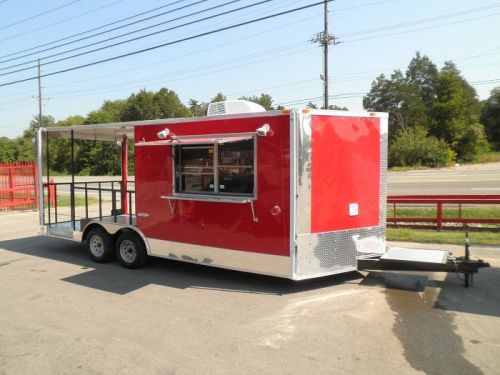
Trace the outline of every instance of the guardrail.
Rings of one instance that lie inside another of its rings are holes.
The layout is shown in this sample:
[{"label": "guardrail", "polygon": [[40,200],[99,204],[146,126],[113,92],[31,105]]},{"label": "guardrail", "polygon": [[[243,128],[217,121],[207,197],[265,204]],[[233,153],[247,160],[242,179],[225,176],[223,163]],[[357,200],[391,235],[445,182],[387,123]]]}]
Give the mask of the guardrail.
[{"label": "guardrail", "polygon": [[37,191],[36,164],[33,162],[10,162],[8,163],[0,163],[0,210],[17,209],[32,209],[37,207]]},{"label": "guardrail", "polygon": [[[463,217],[464,205],[472,206],[483,205],[496,205],[500,208],[500,195],[407,195],[403,196],[389,196],[387,202],[389,208],[392,204],[392,218],[388,214],[387,223],[396,226],[400,223],[435,223],[437,230],[441,230],[444,223],[479,224],[500,224],[500,216],[492,218],[470,217]],[[398,215],[398,209],[404,204],[404,209],[413,208],[435,207],[435,215],[429,217],[407,216],[402,217]],[[446,206],[458,207],[456,218],[444,215],[443,207]]]}]

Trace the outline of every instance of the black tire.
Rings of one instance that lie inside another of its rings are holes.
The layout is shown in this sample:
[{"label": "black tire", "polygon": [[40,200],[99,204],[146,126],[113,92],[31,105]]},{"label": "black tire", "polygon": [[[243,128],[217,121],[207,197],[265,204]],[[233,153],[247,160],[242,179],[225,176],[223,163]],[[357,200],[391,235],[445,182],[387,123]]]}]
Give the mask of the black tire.
[{"label": "black tire", "polygon": [[123,231],[119,236],[116,242],[115,249],[116,257],[119,261],[124,267],[132,269],[136,269],[142,267],[145,263],[147,259],[147,255],[146,248],[144,242],[138,235],[133,232],[129,231]]},{"label": "black tire", "polygon": [[114,242],[112,236],[107,233],[102,227],[95,227],[91,229],[86,237],[85,245],[88,253],[92,260],[101,263],[108,262],[113,259],[115,254],[114,249]]}]

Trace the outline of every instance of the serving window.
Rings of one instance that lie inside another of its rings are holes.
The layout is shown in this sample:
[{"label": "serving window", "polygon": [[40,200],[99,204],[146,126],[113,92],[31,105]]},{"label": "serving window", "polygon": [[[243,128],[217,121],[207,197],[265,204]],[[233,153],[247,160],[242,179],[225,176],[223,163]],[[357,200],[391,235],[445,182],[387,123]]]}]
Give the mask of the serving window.
[{"label": "serving window", "polygon": [[175,193],[237,196],[255,197],[255,137],[247,139],[221,142],[217,141],[207,144],[193,144],[175,145],[174,157],[175,169]]}]

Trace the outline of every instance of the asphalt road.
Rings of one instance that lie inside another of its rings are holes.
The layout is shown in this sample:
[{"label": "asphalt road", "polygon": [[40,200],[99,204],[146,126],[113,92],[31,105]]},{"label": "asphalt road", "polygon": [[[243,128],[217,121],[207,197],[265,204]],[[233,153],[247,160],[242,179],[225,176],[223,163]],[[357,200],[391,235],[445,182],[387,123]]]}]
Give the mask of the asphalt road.
[{"label": "asphalt road", "polygon": [[0,374],[309,374],[496,374],[500,368],[500,250],[472,248],[473,254],[486,259],[495,267],[481,271],[472,289],[464,289],[454,274],[421,273],[417,274],[380,272],[354,273],[297,283],[285,280],[158,259],[150,261],[144,269],[132,271],[122,268],[117,263],[99,264],[91,262],[79,244],[60,239],[37,236],[36,212],[0,214]]},{"label": "asphalt road", "polygon": [[481,195],[500,194],[500,163],[490,163],[486,164],[468,165],[449,168],[426,170],[399,172],[390,172],[388,178],[388,191],[389,195],[431,195],[454,194],[477,194]]}]

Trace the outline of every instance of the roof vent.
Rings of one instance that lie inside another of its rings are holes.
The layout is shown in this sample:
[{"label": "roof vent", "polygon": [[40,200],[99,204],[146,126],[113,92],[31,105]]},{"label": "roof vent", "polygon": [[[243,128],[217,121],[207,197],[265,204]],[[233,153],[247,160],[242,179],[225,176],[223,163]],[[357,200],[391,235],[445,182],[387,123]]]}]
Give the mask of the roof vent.
[{"label": "roof vent", "polygon": [[244,100],[229,100],[227,101],[210,103],[207,112],[207,116],[214,116],[228,114],[240,114],[245,113],[264,112],[267,110],[260,105],[256,103]]}]

